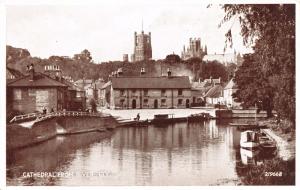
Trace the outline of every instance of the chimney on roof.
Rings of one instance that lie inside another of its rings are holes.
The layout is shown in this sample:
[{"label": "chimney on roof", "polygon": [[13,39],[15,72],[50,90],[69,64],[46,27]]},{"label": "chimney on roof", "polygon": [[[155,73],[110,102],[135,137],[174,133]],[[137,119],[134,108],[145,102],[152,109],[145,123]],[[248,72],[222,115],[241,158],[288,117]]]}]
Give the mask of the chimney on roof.
[{"label": "chimney on roof", "polygon": [[28,65],[27,66],[27,71],[28,71],[30,76],[29,80],[32,81],[34,80],[35,71],[34,70],[34,65],[32,64]]},{"label": "chimney on roof", "polygon": [[140,73],[142,75],[143,75],[147,72],[145,72],[145,69],[146,68],[142,67]]},{"label": "chimney on roof", "polygon": [[117,71],[114,71],[111,73],[112,77],[117,77]]},{"label": "chimney on roof", "polygon": [[168,77],[171,77],[171,71],[169,67],[167,70],[167,73]]}]

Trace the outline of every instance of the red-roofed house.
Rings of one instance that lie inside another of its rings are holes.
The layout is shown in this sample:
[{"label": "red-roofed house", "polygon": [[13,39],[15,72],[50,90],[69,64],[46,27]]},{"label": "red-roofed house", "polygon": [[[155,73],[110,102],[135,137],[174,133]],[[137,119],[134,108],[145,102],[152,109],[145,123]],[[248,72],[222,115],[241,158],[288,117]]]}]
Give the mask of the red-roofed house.
[{"label": "red-roofed house", "polygon": [[164,77],[115,77],[111,78],[111,84],[105,88],[106,90],[106,100],[109,105],[110,109],[133,109],[137,108],[141,109],[148,108],[183,108],[190,107],[191,99],[191,87],[188,76],[171,76],[171,73],[168,73],[168,76]]}]

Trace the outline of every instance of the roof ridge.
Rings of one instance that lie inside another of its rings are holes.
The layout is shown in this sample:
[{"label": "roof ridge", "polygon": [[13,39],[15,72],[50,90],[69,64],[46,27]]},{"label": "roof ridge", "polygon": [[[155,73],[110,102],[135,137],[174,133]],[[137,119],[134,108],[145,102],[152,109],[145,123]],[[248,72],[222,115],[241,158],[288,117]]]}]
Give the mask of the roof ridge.
[{"label": "roof ridge", "polygon": [[60,81],[58,81],[45,74],[40,72],[35,72],[41,74],[45,76],[49,79],[54,80],[52,81],[58,82],[64,85],[69,86]]},{"label": "roof ridge", "polygon": [[[61,86],[67,87],[70,86],[60,81],[58,81],[54,79],[43,73],[39,72],[35,72],[36,74],[40,74],[39,75],[44,77],[47,78],[47,79],[52,81],[56,83],[59,83]],[[7,85],[12,85],[17,82],[21,80],[27,80],[25,79],[31,76],[28,74],[26,75],[25,75],[13,81],[8,82]],[[59,86],[60,85],[56,84],[55,86]]]}]

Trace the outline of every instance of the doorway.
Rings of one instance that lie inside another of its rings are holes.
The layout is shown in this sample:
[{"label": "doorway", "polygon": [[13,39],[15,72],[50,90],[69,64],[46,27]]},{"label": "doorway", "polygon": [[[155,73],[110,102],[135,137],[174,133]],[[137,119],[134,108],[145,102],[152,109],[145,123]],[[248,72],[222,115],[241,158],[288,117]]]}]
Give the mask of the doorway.
[{"label": "doorway", "polygon": [[158,100],[156,98],[154,101],[154,108],[157,109],[158,107]]},{"label": "doorway", "polygon": [[136,109],[136,100],[134,98],[132,101],[132,109]]},{"label": "doorway", "polygon": [[186,99],[186,108],[189,108],[190,107],[189,103],[189,99]]}]

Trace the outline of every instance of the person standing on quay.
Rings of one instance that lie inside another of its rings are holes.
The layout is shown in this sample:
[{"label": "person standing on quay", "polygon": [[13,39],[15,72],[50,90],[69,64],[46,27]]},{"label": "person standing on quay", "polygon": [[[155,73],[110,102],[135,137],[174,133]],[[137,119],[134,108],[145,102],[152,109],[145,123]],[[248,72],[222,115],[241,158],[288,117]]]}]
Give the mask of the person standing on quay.
[{"label": "person standing on quay", "polygon": [[46,114],[47,112],[47,110],[44,106],[43,110],[43,114]]}]

